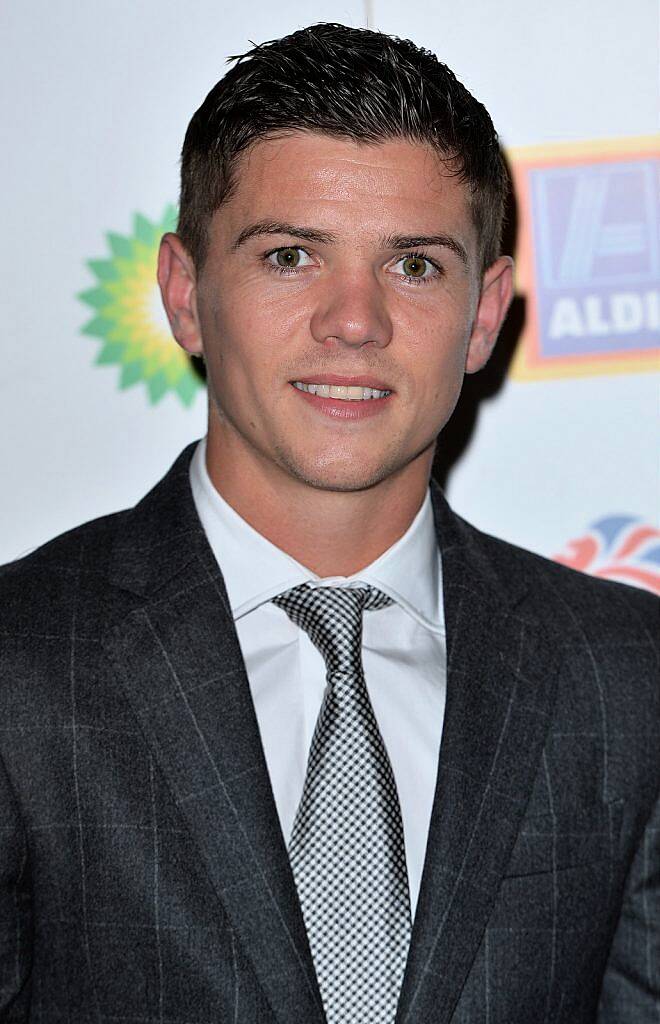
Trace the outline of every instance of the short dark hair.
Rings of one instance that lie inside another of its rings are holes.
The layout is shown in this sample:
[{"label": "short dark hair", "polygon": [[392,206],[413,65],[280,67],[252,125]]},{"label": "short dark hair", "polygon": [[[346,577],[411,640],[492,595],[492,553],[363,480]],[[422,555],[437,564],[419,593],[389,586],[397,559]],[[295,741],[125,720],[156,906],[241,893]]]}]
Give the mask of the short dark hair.
[{"label": "short dark hair", "polygon": [[509,177],[489,113],[431,52],[405,40],[374,31],[329,23],[320,23],[256,46],[244,54],[228,58],[236,63],[212,89],[189,123],[182,150],[180,207],[178,232],[199,270],[207,255],[209,226],[213,213],[229,198],[235,186],[234,171],[237,157],[259,140],[282,137],[296,131],[308,131],[370,143],[399,138],[431,145],[468,187],[471,211],[480,243],[483,269],[499,256]]}]

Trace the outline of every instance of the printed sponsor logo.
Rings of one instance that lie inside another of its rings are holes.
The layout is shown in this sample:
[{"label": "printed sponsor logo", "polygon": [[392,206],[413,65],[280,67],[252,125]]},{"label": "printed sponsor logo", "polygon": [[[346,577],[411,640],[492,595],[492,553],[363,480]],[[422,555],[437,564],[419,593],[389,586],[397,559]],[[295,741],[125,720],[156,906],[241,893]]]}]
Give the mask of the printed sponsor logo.
[{"label": "printed sponsor logo", "polygon": [[614,515],[600,519],[592,524],[586,534],[567,543],[565,552],[553,556],[556,561],[594,576],[631,584],[660,595],[660,530],[645,523],[635,516]]},{"label": "printed sponsor logo", "polygon": [[519,211],[518,288],[527,304],[525,329],[511,375],[523,379],[660,369],[660,139],[636,139],[613,143],[597,143],[514,151],[511,158]]},{"label": "printed sponsor logo", "polygon": [[109,232],[106,237],[109,253],[105,258],[90,260],[87,265],[96,278],[95,286],[80,293],[78,298],[93,310],[94,315],[82,328],[83,333],[102,341],[95,361],[96,365],[115,365],[120,368],[119,387],[123,389],[139,384],[144,385],[150,404],[157,404],[167,393],[174,393],[185,407],[191,405],[202,383],[192,368],[189,358],[173,340],[162,305],[156,281],[157,254],[160,238],[164,232],[174,230],[176,225],[176,208],[168,205],[159,221],[152,222],[138,212],[134,217],[133,233],[126,236]]}]

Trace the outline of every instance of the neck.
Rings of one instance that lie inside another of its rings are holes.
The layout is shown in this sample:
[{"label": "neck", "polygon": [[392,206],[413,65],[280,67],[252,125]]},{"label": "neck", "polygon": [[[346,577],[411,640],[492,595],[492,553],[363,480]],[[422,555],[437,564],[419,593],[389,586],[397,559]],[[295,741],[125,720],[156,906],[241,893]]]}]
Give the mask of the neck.
[{"label": "neck", "polygon": [[206,464],[210,479],[220,495],[239,515],[268,540],[321,578],[333,576],[351,576],[373,562],[405,533],[422,505],[428,486],[434,449],[424,452],[402,469],[376,484],[363,490],[335,491],[308,485],[253,451],[232,452],[233,443],[210,428],[207,443]]}]

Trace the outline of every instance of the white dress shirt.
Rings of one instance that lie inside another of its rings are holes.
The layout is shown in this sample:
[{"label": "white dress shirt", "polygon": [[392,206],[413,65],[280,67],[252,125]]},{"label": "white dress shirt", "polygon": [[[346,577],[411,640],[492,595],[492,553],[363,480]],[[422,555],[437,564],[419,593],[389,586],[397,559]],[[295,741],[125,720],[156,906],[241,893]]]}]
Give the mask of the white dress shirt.
[{"label": "white dress shirt", "polygon": [[429,491],[406,533],[370,565],[351,577],[318,577],[256,531],[223,499],[212,484],[206,468],[206,439],[199,442],[190,466],[190,481],[197,512],[224,578],[244,660],[280,824],[287,845],[302,792],[311,740],[326,686],[325,662],[307,634],[291,621],[285,611],[272,604],[272,598],[304,582],[325,586],[374,585],[396,602],[384,609],[364,611],[363,664],[368,692],[393,771],[400,801],[413,918],[417,904],[433,800],[446,697],[446,653],[440,559]]}]

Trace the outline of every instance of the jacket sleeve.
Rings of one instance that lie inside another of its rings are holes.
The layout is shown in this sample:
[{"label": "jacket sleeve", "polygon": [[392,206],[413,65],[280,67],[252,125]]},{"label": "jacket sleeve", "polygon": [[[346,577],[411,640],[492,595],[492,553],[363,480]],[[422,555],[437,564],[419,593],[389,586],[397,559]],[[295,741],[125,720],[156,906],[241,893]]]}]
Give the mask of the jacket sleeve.
[{"label": "jacket sleeve", "polygon": [[30,986],[29,982],[32,956],[32,922],[28,851],[25,832],[19,815],[18,806],[2,761],[0,756],[0,1023],[5,1024],[22,1024],[29,1020]]},{"label": "jacket sleeve", "polygon": [[613,941],[603,983],[597,1024],[656,1024],[660,1019],[660,799],[659,795],[638,847],[627,879],[621,913]]}]

